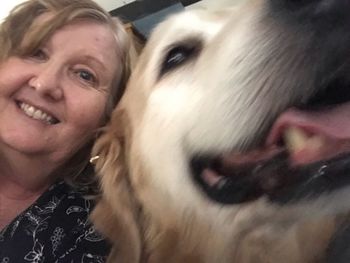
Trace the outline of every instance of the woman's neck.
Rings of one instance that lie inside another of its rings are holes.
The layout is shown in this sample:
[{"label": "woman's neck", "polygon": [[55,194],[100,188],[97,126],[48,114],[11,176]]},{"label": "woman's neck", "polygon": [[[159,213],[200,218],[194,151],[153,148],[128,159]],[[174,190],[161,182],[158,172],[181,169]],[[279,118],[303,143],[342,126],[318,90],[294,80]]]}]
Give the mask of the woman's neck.
[{"label": "woman's neck", "polygon": [[[55,169],[57,169],[59,164],[51,162],[45,158],[46,156],[23,154],[19,152],[7,147],[0,144],[0,183],[5,180],[14,185],[18,185],[19,190],[21,188],[27,191],[36,192],[49,184],[54,180],[51,175]],[[0,187],[0,194],[2,190]]]},{"label": "woman's neck", "polygon": [[50,177],[53,167],[51,167],[37,158],[33,158],[13,152],[7,150],[6,154],[0,151],[0,229],[4,228],[7,225],[34,202],[51,184],[54,179]]},{"label": "woman's neck", "polygon": [[0,230],[6,226],[13,220],[22,212],[26,209],[47,189],[47,185],[44,185],[40,188],[34,190],[26,188],[14,181],[9,180],[1,176],[0,177]]}]

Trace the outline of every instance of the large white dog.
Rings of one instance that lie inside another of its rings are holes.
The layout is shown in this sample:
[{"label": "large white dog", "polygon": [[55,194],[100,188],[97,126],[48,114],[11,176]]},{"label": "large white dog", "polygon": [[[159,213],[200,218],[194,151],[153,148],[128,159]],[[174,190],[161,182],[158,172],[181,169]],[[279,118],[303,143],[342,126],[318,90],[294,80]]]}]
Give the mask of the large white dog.
[{"label": "large white dog", "polygon": [[94,153],[100,156],[96,166],[101,182],[103,194],[93,216],[97,226],[111,239],[114,245],[109,262],[195,263],[229,263],[264,262],[289,263],[324,262],[328,256],[330,247],[350,205],[349,169],[350,131],[350,0],[251,0],[236,8],[218,12],[199,11],[183,13],[172,17],[156,28],[146,46],[121,102],[94,149]]}]

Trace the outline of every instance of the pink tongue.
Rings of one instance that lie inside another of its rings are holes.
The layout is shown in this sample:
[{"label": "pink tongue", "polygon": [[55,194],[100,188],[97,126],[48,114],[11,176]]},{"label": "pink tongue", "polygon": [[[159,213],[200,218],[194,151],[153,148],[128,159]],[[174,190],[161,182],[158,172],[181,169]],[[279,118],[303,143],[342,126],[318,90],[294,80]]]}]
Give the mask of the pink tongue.
[{"label": "pink tongue", "polygon": [[304,111],[296,109],[290,109],[280,115],[274,124],[268,137],[267,142],[268,145],[276,143],[281,139],[284,130],[289,127],[296,127],[303,130],[310,135],[320,135],[324,137],[326,142],[322,149],[317,150],[305,149],[303,151],[296,153],[292,157],[296,163],[305,163],[315,161],[322,159],[329,158],[333,156],[346,151],[350,151],[350,103],[346,103],[341,105],[317,111]]}]

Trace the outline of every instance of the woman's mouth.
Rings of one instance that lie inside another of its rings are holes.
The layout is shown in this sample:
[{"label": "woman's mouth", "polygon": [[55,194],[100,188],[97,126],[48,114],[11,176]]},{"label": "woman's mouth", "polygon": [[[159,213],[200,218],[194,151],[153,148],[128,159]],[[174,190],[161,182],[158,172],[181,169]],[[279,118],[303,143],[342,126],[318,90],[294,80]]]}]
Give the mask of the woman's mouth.
[{"label": "woman's mouth", "polygon": [[33,119],[43,122],[43,123],[51,125],[59,123],[58,119],[46,112],[41,109],[35,107],[35,106],[25,103],[26,102],[17,101],[16,103],[20,110],[21,109],[25,115]]}]

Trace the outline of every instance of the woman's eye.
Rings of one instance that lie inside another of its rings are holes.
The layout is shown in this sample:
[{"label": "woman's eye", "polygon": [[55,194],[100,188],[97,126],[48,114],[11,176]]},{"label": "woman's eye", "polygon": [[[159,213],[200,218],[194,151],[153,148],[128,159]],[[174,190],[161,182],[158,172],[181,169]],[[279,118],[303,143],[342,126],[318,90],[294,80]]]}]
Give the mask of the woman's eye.
[{"label": "woman's eye", "polygon": [[97,80],[95,76],[95,75],[90,72],[86,70],[78,70],[76,74],[84,81],[89,83],[92,84],[96,84]]}]

